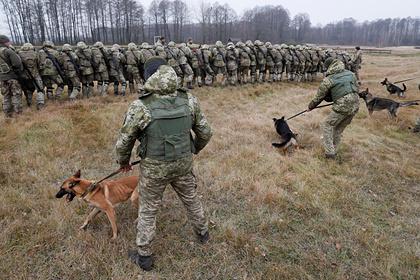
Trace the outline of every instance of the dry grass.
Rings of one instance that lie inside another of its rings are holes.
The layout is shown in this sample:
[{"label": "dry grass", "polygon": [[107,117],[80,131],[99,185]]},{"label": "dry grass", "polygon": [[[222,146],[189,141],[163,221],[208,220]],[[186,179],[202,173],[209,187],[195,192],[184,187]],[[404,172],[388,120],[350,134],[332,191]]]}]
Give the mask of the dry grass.
[{"label": "dry grass", "polygon": [[[318,110],[289,122],[290,126],[299,133],[304,149],[285,157],[270,147],[271,141],[278,140],[272,125],[271,117],[288,116],[306,107],[318,83],[300,85],[284,84],[249,86],[237,88],[203,88],[195,91],[215,131],[214,137],[208,147],[196,158],[195,171],[199,179],[199,188],[208,216],[214,224],[211,233],[211,242],[203,247],[196,243],[182,206],[171,189],[165,193],[163,207],[159,215],[155,251],[157,259],[156,269],[151,273],[143,273],[127,259],[127,250],[134,247],[136,211],[129,204],[120,206],[117,211],[120,234],[117,241],[110,242],[110,226],[104,216],[99,216],[85,233],[77,230],[89,210],[85,203],[78,201],[69,204],[53,198],[62,179],[81,167],[83,176],[94,180],[116,169],[113,147],[129,100],[110,97],[106,99],[95,98],[70,105],[51,105],[43,113],[28,111],[18,119],[7,123],[0,118],[0,152],[2,160],[0,167],[0,279],[415,279],[418,275],[420,260],[419,236],[420,146],[419,137],[411,134],[407,128],[420,113],[418,108],[400,109],[398,122],[391,121],[385,112],[374,113],[369,119],[364,105],[344,136],[340,164],[324,160],[320,142],[320,123],[330,109]],[[420,56],[366,56],[362,75],[366,84],[375,95],[387,95],[378,82],[384,77],[396,79],[420,75]],[[408,99],[419,99],[416,82],[408,82]]]}]

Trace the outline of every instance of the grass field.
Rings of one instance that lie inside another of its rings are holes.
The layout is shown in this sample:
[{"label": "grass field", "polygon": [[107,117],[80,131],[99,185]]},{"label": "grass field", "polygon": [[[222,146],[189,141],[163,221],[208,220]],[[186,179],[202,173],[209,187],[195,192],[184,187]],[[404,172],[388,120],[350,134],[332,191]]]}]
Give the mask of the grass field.
[{"label": "grass field", "polygon": [[[420,263],[420,137],[409,131],[420,111],[419,107],[401,108],[398,121],[390,120],[385,112],[377,112],[370,119],[364,104],[353,122],[345,132],[338,162],[325,161],[321,144],[320,124],[331,109],[322,109],[292,120],[288,123],[298,134],[304,148],[285,157],[271,147],[271,142],[279,140],[273,128],[272,118],[290,115],[304,109],[316,90],[318,83],[304,84],[283,83],[228,88],[203,88],[194,90],[214,130],[214,137],[206,149],[196,157],[195,172],[199,180],[199,191],[212,226],[210,243],[204,246],[197,244],[183,207],[172,190],[167,189],[158,219],[157,237],[154,244],[156,259],[155,271],[143,273],[127,259],[127,249],[134,248],[136,211],[128,202],[117,209],[119,236],[116,241],[110,242],[110,226],[105,216],[101,214],[85,232],[78,230],[90,208],[84,203],[76,200],[69,204],[54,198],[62,180],[80,168],[84,178],[97,179],[119,168],[115,161],[114,146],[127,106],[134,96],[126,99],[110,97],[79,101],[73,104],[50,105],[41,113],[28,110],[18,119],[7,122],[0,116],[0,279],[272,279],[419,279]],[[362,73],[363,88],[369,87],[373,95],[388,96],[379,82],[385,77],[394,80],[420,76],[420,55],[365,56]],[[407,100],[420,99],[416,81],[408,82]]]}]

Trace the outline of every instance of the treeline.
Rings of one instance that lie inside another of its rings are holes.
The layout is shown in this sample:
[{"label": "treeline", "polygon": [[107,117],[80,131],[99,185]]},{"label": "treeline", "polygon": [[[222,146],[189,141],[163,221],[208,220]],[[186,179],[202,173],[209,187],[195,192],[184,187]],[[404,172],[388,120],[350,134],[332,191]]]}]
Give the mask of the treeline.
[{"label": "treeline", "polygon": [[195,14],[183,0],[154,0],[147,9],[135,0],[0,0],[12,38],[15,43],[31,42],[37,44],[49,39],[57,43],[75,43],[82,40],[89,43],[100,41],[109,44],[117,42],[123,44],[130,42],[153,42],[156,36],[165,36],[167,41],[172,40],[179,42],[191,37],[196,41],[206,43],[214,43],[217,39],[225,42],[230,38],[234,40],[255,39],[274,42],[299,43],[303,42],[333,44],[387,46],[410,45],[420,45],[420,18],[384,19],[360,23],[351,18],[322,26],[312,26],[309,15],[304,13],[291,16],[287,9],[281,6],[268,6],[256,7],[245,12],[240,16],[227,4],[202,2]]}]

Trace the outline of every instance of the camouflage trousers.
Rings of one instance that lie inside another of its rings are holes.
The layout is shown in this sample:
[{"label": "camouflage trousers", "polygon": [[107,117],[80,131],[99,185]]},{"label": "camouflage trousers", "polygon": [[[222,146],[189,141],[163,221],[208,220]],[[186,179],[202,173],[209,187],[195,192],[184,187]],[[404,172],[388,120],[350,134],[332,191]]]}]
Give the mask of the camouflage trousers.
[{"label": "camouflage trousers", "polygon": [[323,128],[323,144],[326,155],[336,155],[343,131],[351,122],[354,117],[358,111],[359,107],[359,102],[357,94],[348,94],[338,100],[334,103],[332,112],[328,116],[324,123]]},{"label": "camouflage trousers", "polygon": [[72,75],[71,77],[67,77],[68,90],[69,98],[70,100],[74,100],[78,97],[79,93],[81,90],[81,85],[79,77],[76,75]]},{"label": "camouflage trousers", "polygon": [[35,91],[36,102],[37,106],[44,105],[45,101],[44,94],[43,90],[40,91],[36,88],[34,83],[36,83],[37,84],[39,88],[43,89],[43,84],[42,79],[38,76],[39,77],[34,77],[35,81],[27,79],[22,80],[20,81],[22,89],[25,95],[27,104],[29,106],[31,106],[32,102],[33,94]]},{"label": "camouflage trousers", "polygon": [[129,84],[130,94],[132,94],[136,92],[139,94],[143,91],[143,86],[141,77],[139,72],[128,72],[128,78]]},{"label": "camouflage trousers", "polygon": [[194,73],[190,65],[188,64],[181,64],[180,66],[182,70],[183,74],[183,80],[188,83],[192,82]]},{"label": "camouflage trousers", "polygon": [[248,81],[248,75],[250,67],[251,66],[240,66],[238,70],[238,79],[239,83],[247,83]]},{"label": "camouflage trousers", "polygon": [[[58,75],[53,75],[49,76],[42,76],[42,78],[43,82],[47,89],[47,94],[46,94],[48,99],[57,99],[61,98],[61,95],[63,91],[64,87],[64,83],[62,78]],[[55,96],[53,96],[53,85],[56,84],[57,86],[56,93],[55,91]]]},{"label": "camouflage trousers", "polygon": [[105,96],[107,94],[109,83],[109,76],[108,71],[103,71],[105,72],[99,72],[95,73],[95,79],[97,82],[98,91],[99,91],[101,96]]},{"label": "camouflage trousers", "polygon": [[88,98],[92,96],[94,91],[94,73],[86,75],[81,75],[81,78],[80,78],[82,85],[82,92],[84,97]]},{"label": "camouflage trousers", "polygon": [[3,96],[3,110],[7,118],[8,117],[12,117],[13,113],[20,114],[22,111],[22,92],[21,87],[18,81],[14,79],[10,79],[12,80],[1,81],[0,84],[1,92]]},{"label": "camouflage trousers", "polygon": [[138,247],[138,253],[143,256],[150,256],[152,253],[152,242],[155,236],[156,226],[156,216],[161,204],[166,185],[170,184],[173,188],[181,200],[187,211],[187,215],[193,226],[195,233],[203,235],[208,231],[208,225],[201,202],[198,198],[196,180],[192,172],[186,174],[181,176],[158,178],[148,177],[141,171],[139,186],[139,199],[140,204],[139,208],[136,243]]}]

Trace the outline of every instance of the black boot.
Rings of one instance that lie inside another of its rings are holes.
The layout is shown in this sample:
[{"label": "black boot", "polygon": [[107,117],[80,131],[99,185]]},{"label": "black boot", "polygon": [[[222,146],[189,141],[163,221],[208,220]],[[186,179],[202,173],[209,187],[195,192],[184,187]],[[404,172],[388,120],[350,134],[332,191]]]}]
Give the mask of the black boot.
[{"label": "black boot", "polygon": [[202,235],[201,234],[197,234],[198,239],[201,244],[205,244],[209,241],[210,235],[209,237],[209,233],[208,231]]},{"label": "black boot", "polygon": [[154,261],[152,256],[142,256],[135,250],[129,250],[128,255],[131,261],[137,265],[141,268],[146,271],[151,271],[154,263]]}]

